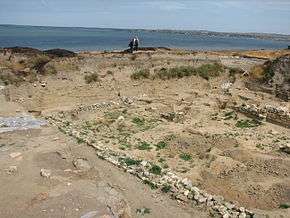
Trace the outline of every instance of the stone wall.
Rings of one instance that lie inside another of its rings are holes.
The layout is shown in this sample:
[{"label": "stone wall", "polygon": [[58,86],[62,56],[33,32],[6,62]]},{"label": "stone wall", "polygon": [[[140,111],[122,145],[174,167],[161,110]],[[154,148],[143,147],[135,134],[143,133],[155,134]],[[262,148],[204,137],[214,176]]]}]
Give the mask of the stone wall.
[{"label": "stone wall", "polygon": [[271,106],[272,105],[267,105],[262,107],[258,107],[255,105],[250,105],[242,104],[242,105],[233,107],[235,110],[246,115],[247,116],[255,119],[264,120],[266,121],[274,124],[283,126],[287,128],[290,128],[290,114],[287,108]]},{"label": "stone wall", "polygon": [[[131,174],[135,176],[151,187],[153,189],[158,189],[169,194],[179,202],[189,203],[193,205],[203,206],[209,210],[213,217],[222,217],[226,218],[233,217],[239,218],[256,217],[256,214],[244,208],[227,201],[221,196],[211,195],[193,185],[189,179],[177,176],[172,170],[167,168],[165,169],[161,168],[159,174],[152,173],[152,169],[155,165],[149,161],[136,159],[127,155],[110,149],[99,142],[95,142],[94,138],[81,132],[73,127],[72,123],[57,116],[47,116],[46,119],[53,125],[57,126],[60,131],[85,143],[95,149],[98,157],[105,160]],[[126,160],[131,160],[129,165]]]}]

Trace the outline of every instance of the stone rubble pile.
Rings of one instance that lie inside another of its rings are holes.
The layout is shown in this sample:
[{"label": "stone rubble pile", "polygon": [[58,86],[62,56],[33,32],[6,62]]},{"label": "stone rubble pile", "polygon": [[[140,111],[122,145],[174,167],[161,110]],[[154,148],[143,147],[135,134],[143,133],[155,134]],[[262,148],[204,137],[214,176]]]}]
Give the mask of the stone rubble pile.
[{"label": "stone rubble pile", "polygon": [[[96,149],[96,153],[99,158],[106,160],[116,166],[137,177],[154,189],[166,187],[168,188],[168,192],[177,200],[181,202],[190,203],[203,206],[209,209],[214,214],[224,218],[231,217],[243,218],[256,216],[252,212],[244,208],[229,202],[226,202],[222,196],[211,195],[200,189],[192,185],[192,182],[188,179],[179,177],[169,169],[161,169],[161,173],[156,175],[150,170],[154,165],[153,163],[143,160],[137,160],[127,155],[109,149],[99,142],[95,142],[93,137],[84,134],[74,129],[74,128],[68,121],[64,121],[54,116],[45,117],[51,124],[56,126],[63,132],[79,140],[80,140]],[[130,159],[135,164],[127,164],[126,160]]]},{"label": "stone rubble pile", "polygon": [[290,114],[287,108],[280,107],[276,107],[269,105],[263,106],[265,107],[260,107],[260,108],[255,105],[249,105],[243,104],[243,105],[235,107],[233,108],[236,110],[248,116],[256,119],[263,120],[279,125],[289,128],[290,128]]},{"label": "stone rubble pile", "polygon": [[77,107],[77,108],[70,111],[71,113],[78,114],[82,112],[89,112],[94,111],[98,109],[105,109],[113,106],[114,105],[118,105],[118,103],[113,101],[108,101],[110,102],[103,102],[97,103],[90,105],[85,105]]}]

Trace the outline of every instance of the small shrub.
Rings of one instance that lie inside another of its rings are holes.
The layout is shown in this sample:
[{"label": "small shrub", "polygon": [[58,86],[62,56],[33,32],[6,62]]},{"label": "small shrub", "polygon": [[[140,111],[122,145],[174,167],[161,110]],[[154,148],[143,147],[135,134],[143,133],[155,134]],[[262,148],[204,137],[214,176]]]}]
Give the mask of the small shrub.
[{"label": "small shrub", "polygon": [[236,75],[240,75],[244,73],[244,72],[245,71],[240,68],[230,68],[229,71],[229,76],[231,81],[230,82],[234,83],[236,80]]},{"label": "small shrub", "polygon": [[149,172],[154,174],[157,175],[161,175],[162,170],[160,166],[156,165],[153,165],[149,171]]},{"label": "small shrub", "polygon": [[0,81],[1,81],[6,85],[12,84],[17,85],[18,85],[22,82],[25,81],[23,77],[16,75],[11,72],[5,73],[0,72]]},{"label": "small shrub", "polygon": [[33,69],[34,69],[38,72],[43,72],[43,69],[46,64],[51,60],[48,56],[43,55],[39,55],[29,60],[28,66]]},{"label": "small shrub", "polygon": [[150,70],[148,69],[142,69],[140,70],[135,72],[131,75],[131,79],[136,80],[144,79],[148,79],[150,76]]},{"label": "small shrub", "polygon": [[153,188],[153,190],[158,188],[158,186],[152,182],[148,180],[144,180],[144,182],[143,180],[144,184],[149,185],[152,190]]},{"label": "small shrub", "polygon": [[244,120],[238,120],[236,124],[235,125],[236,127],[241,128],[251,128],[256,127],[262,124],[261,123],[261,122],[257,120],[252,120],[246,119]]},{"label": "small shrub", "polygon": [[85,141],[81,138],[77,138],[77,143],[80,144],[84,143]]},{"label": "small shrub", "polygon": [[132,145],[128,143],[123,143],[119,148],[122,150],[131,149]]},{"label": "small shrub", "polygon": [[150,144],[146,142],[141,142],[137,147],[137,149],[142,150],[151,150],[152,148]]},{"label": "small shrub", "polygon": [[205,64],[197,68],[195,68],[191,66],[183,66],[175,67],[167,69],[168,68],[162,68],[158,70],[155,70],[155,75],[154,73],[153,79],[157,78],[163,80],[177,78],[181,78],[196,75],[198,75],[207,80],[212,77],[217,77],[222,72],[224,72],[224,66],[218,63],[213,63],[215,64]]},{"label": "small shrub", "polygon": [[90,83],[99,81],[99,77],[97,73],[91,73],[89,74],[84,76],[85,81],[87,84],[91,84]]},{"label": "small shrub", "polygon": [[167,147],[167,143],[163,141],[158,142],[156,145],[155,144],[157,150],[159,150],[163,149]]},{"label": "small shrub", "polygon": [[144,126],[145,124],[145,119],[144,118],[134,117],[132,120],[133,123],[140,127]]},{"label": "small shrub", "polygon": [[250,74],[251,78],[262,82],[266,82],[273,78],[273,77],[275,74],[271,66],[272,64],[272,62],[267,62],[263,65],[259,65],[255,66],[251,69]]},{"label": "small shrub", "polygon": [[163,193],[167,193],[171,191],[171,186],[166,184],[162,186],[164,187],[161,188],[161,190]]},{"label": "small shrub", "polygon": [[217,77],[221,74],[220,73],[224,72],[224,66],[218,63],[213,63],[215,64],[205,64],[197,68],[196,69],[198,75],[203,78],[207,80],[208,80],[212,77]]},{"label": "small shrub", "polygon": [[243,74],[244,72],[244,70],[240,68],[230,68],[229,70],[229,74],[231,77],[236,75],[237,74]]},{"label": "small shrub", "polygon": [[113,122],[123,114],[121,111],[111,111],[109,112],[105,112],[105,115],[106,119],[107,119],[111,122]]},{"label": "small shrub", "polygon": [[179,67],[175,67],[167,69],[168,68],[162,68],[158,70],[156,70],[153,79],[155,79],[156,78],[164,80],[168,79],[179,78],[187,77],[189,76],[196,75],[196,73],[195,69],[191,66],[181,66]]},{"label": "small shrub", "polygon": [[122,161],[128,166],[134,165],[138,165],[142,162],[139,160],[135,160],[130,158],[126,158],[121,160]]},{"label": "small shrub", "polygon": [[265,70],[263,65],[256,65],[258,66],[254,66],[250,71],[250,77],[255,80],[263,80],[265,77]]},{"label": "small shrub", "polygon": [[45,74],[54,75],[52,74],[57,74],[57,71],[54,65],[49,63],[45,65],[43,70]]},{"label": "small shrub", "polygon": [[282,204],[281,205],[280,203],[279,208],[283,209],[287,209],[290,208],[290,205],[285,203]]},{"label": "small shrub", "polygon": [[179,154],[181,155],[179,156],[182,160],[187,161],[191,160],[192,158],[192,156],[191,155],[186,153],[181,153],[183,154]]}]

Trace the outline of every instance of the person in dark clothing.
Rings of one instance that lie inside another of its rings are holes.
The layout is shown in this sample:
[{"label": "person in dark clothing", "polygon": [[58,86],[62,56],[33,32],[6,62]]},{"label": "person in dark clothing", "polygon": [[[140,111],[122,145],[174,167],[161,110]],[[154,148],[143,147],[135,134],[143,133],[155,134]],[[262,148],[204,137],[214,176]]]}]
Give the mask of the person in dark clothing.
[{"label": "person in dark clothing", "polygon": [[139,46],[139,39],[136,37],[135,37],[130,41],[129,45],[130,49],[129,48],[130,53],[133,53],[134,50],[137,51]]},{"label": "person in dark clothing", "polygon": [[137,51],[139,46],[139,40],[137,36],[135,36],[134,39],[134,50]]},{"label": "person in dark clothing", "polygon": [[133,53],[134,43],[133,41],[135,40],[132,39],[129,44],[130,50],[129,48],[130,53]]}]

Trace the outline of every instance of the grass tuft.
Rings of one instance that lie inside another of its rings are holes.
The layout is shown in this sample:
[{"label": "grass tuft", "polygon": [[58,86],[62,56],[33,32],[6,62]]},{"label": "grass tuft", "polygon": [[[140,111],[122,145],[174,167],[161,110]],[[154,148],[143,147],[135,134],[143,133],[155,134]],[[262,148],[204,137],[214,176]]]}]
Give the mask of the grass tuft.
[{"label": "grass tuft", "polygon": [[156,146],[156,150],[160,150],[166,148],[167,147],[167,143],[163,141],[158,142],[155,146]]},{"label": "grass tuft", "polygon": [[97,73],[95,72],[96,73],[91,73],[89,74],[84,76],[85,81],[87,84],[91,84],[90,83],[99,81],[99,77]]},{"label": "grass tuft", "polygon": [[186,153],[183,153],[179,155],[180,158],[185,161],[188,161],[192,159],[192,156],[190,154]]},{"label": "grass tuft", "polygon": [[148,69],[142,69],[140,70],[135,72],[131,75],[131,79],[136,80],[144,79],[148,79],[150,76],[150,70]]},{"label": "grass tuft", "polygon": [[281,205],[280,203],[279,208],[283,209],[287,209],[290,208],[290,205],[285,203],[282,204]]},{"label": "grass tuft", "polygon": [[158,186],[152,182],[148,180],[144,180],[144,182],[143,180],[144,184],[151,186],[149,187],[154,190],[154,189],[158,189]]},{"label": "grass tuft", "polygon": [[138,165],[142,162],[140,160],[136,160],[129,158],[125,158],[120,160],[123,161],[127,166]]},{"label": "grass tuft", "polygon": [[163,193],[167,193],[171,191],[171,186],[167,184],[163,185],[163,187],[161,189],[161,190]]},{"label": "grass tuft", "polygon": [[154,165],[150,168],[149,172],[154,174],[157,175],[161,175],[162,170],[160,166],[156,165]]},{"label": "grass tuft", "polygon": [[203,78],[207,80],[208,80],[213,77],[217,77],[221,74],[219,73],[223,73],[225,70],[224,66],[218,63],[215,63],[211,64],[205,64],[197,68],[196,69],[198,75]]},{"label": "grass tuft", "polygon": [[151,150],[152,148],[150,144],[146,142],[145,143],[144,141],[140,143],[137,147],[137,149],[142,150]]},{"label": "grass tuft", "polygon": [[132,119],[133,120],[131,121],[139,127],[141,127],[145,125],[145,119],[144,118],[135,117]]}]

